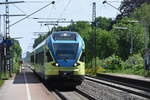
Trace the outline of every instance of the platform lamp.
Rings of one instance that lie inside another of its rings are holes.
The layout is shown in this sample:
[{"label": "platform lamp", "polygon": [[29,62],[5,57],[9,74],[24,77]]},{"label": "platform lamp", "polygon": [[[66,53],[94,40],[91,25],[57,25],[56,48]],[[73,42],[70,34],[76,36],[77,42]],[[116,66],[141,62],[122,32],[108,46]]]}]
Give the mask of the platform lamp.
[{"label": "platform lamp", "polygon": [[131,39],[130,43],[131,45],[130,50],[130,54],[134,53],[133,52],[133,35],[130,30],[129,28],[125,27],[112,27],[115,29],[124,30],[128,30],[130,34]]},{"label": "platform lamp", "polygon": [[107,4],[117,10],[121,13],[121,11],[116,7],[111,4],[112,3],[107,2],[107,0],[104,0],[103,3],[103,4]]},{"label": "platform lamp", "polygon": [[[129,20],[126,22],[131,23],[143,23],[145,28],[145,31],[147,27],[146,26],[146,25],[144,21],[133,20]],[[149,40],[149,36],[146,35],[146,31],[145,34],[145,48],[147,48],[147,43],[148,45],[147,40]]]}]

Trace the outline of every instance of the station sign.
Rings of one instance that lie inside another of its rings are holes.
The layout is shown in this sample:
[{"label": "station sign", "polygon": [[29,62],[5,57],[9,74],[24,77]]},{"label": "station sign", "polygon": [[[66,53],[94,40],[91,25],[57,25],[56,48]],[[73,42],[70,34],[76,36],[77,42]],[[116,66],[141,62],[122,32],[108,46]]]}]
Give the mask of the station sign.
[{"label": "station sign", "polygon": [[4,40],[4,42],[6,45],[7,46],[12,46],[13,44],[13,40]]}]

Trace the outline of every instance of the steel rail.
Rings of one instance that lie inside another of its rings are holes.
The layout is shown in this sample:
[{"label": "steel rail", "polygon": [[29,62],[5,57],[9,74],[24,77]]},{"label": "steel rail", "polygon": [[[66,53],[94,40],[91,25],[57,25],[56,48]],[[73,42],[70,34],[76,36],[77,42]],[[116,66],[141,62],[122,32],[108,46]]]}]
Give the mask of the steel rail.
[{"label": "steel rail", "polygon": [[[78,89],[73,90],[75,91],[71,91],[78,94],[90,100],[96,100],[96,99],[92,97]],[[62,99],[63,100],[69,100],[71,99],[67,99],[69,98],[63,94],[65,92],[62,92],[56,89],[55,91],[54,89],[54,91],[58,97]]]},{"label": "steel rail", "polygon": [[103,79],[99,77],[91,76],[86,75],[85,79],[90,81],[105,85],[113,88],[128,92],[145,98],[150,98],[150,91],[144,90],[140,88],[136,88],[132,86],[130,85],[132,84],[129,84],[121,82],[117,81],[119,82],[115,81],[106,79],[103,78]]}]

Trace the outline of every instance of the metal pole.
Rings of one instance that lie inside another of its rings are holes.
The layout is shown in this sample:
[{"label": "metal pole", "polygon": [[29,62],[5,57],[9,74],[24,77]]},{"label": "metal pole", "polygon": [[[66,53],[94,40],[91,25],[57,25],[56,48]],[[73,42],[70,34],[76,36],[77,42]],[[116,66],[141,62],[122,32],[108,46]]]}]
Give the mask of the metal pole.
[{"label": "metal pole", "polygon": [[1,14],[0,16],[0,34],[1,32]]},{"label": "metal pole", "polygon": [[[3,48],[4,56],[4,67],[3,65],[4,74],[6,74],[6,43],[4,43],[4,50]],[[3,17],[4,25],[4,40],[6,40],[6,29],[5,16]]]},{"label": "metal pole", "polygon": [[[3,54],[2,56],[3,52],[2,54],[0,50],[0,78],[1,80],[2,68],[3,65],[2,64],[2,58]],[[0,16],[0,34],[1,32],[1,14]]]},{"label": "metal pole", "polygon": [[1,79],[1,75],[2,73],[1,74],[2,70],[2,58],[1,60],[2,56],[0,52],[0,81]]},{"label": "metal pole", "polygon": [[[7,4],[8,0],[6,0],[6,6],[5,4],[6,9],[5,11],[6,15],[5,18],[6,16],[5,21],[6,25],[5,27],[6,29],[5,28],[6,32],[5,30],[6,34],[5,32],[6,36],[6,41],[10,39],[10,35],[9,24],[9,5]],[[8,67],[6,67],[9,72],[9,76],[11,77],[11,72],[10,59],[10,47],[8,46],[6,46],[6,66]],[[8,54],[9,54],[9,55],[8,56]]]},{"label": "metal pole", "polygon": [[129,28],[130,36],[130,41],[131,45],[130,50],[130,54],[134,53],[133,52],[133,34]]},{"label": "metal pole", "polygon": [[149,36],[146,23],[144,23],[145,32],[144,36],[145,34],[145,48],[148,48],[149,40]]},{"label": "metal pole", "polygon": [[93,43],[94,41],[94,50],[93,55],[94,53],[94,61],[95,59],[94,63],[95,61],[94,72],[96,72],[96,65],[97,67],[96,58],[96,54],[97,56],[96,49],[96,4],[97,3],[93,2],[93,11],[92,18],[92,22],[93,26],[92,24],[93,29],[92,27],[94,38],[93,36],[94,40]]}]

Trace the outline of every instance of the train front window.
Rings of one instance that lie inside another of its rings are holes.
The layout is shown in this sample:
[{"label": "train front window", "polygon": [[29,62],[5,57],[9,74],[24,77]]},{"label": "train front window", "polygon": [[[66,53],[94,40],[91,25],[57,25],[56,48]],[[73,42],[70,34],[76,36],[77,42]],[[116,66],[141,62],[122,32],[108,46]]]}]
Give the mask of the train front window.
[{"label": "train front window", "polygon": [[54,40],[71,40],[75,41],[76,39],[76,34],[62,33],[57,33],[53,35]]},{"label": "train front window", "polygon": [[75,59],[78,47],[78,43],[60,43],[62,44],[58,43],[55,43],[54,45],[54,49],[56,54],[56,58],[60,60],[61,59],[67,60],[68,59]]}]

